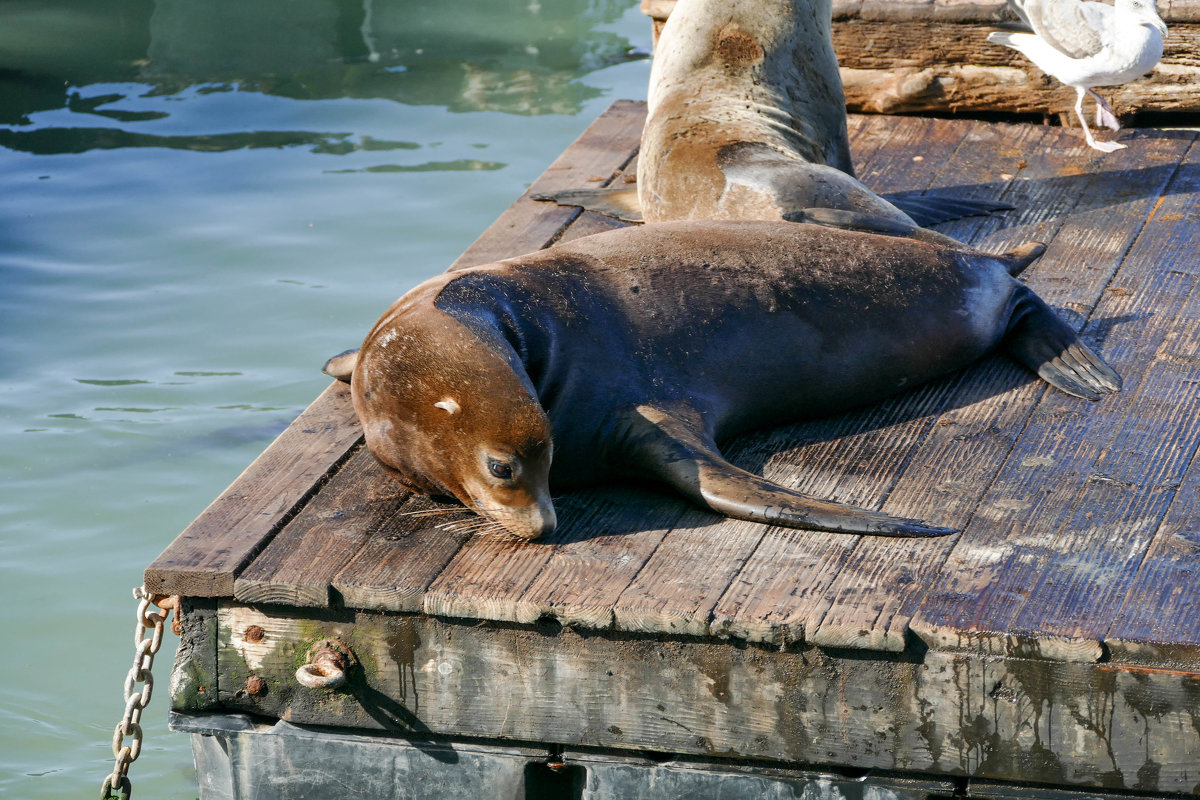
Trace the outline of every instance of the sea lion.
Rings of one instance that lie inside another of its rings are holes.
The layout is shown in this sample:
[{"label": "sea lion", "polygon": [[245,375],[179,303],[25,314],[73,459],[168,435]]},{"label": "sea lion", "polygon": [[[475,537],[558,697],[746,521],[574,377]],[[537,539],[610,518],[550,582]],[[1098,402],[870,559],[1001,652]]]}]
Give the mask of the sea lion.
[{"label": "sea lion", "polygon": [[665,482],[702,507],[730,516],[773,524],[854,533],[923,537],[951,532],[914,521],[807,497],[730,465],[715,444],[747,429],[838,412],[877,400],[969,363],[1002,341],[1010,354],[1062,390],[1091,400],[1119,388],[1119,378],[1033,292],[1012,277],[1043,252],[1035,243],[1000,256],[913,239],[784,222],[667,222],[595,234],[517,258],[441,274],[414,288],[389,308],[369,332],[360,351],[331,362],[326,371],[351,382],[354,405],[371,452],[399,482],[421,493],[450,495],[522,539],[550,534],[557,522],[549,487],[559,490],[634,475]]},{"label": "sea lion", "polygon": [[567,205],[578,205],[629,221],[651,222],[690,219],[794,219],[841,227],[844,211],[904,224],[918,237],[944,241],[946,237],[917,227],[1012,207],[1001,203],[905,193],[885,200],[856,179],[850,156],[844,93],[831,39],[831,0],[678,0],[666,22],[655,50],[648,91],[648,112],[638,156],[636,187],[596,190],[578,189],[537,196]]}]

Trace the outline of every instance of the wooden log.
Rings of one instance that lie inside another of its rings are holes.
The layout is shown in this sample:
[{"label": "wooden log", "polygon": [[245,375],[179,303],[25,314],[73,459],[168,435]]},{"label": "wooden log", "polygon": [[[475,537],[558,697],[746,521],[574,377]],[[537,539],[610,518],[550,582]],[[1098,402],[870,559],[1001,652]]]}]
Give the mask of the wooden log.
[{"label": "wooden log", "polygon": [[[849,111],[867,113],[958,113],[1060,114],[1068,124],[1076,124],[1072,110],[1076,93],[1043,73],[1017,51],[985,41],[998,22],[1014,19],[1002,0],[959,2],[955,0],[843,0],[834,2],[832,34]],[[1150,74],[1128,84],[1101,92],[1120,116],[1139,111],[1200,112],[1200,0],[1159,2],[1159,9],[1170,30],[1161,63]],[[676,0],[642,0],[642,11],[652,18],[656,39]]]}]

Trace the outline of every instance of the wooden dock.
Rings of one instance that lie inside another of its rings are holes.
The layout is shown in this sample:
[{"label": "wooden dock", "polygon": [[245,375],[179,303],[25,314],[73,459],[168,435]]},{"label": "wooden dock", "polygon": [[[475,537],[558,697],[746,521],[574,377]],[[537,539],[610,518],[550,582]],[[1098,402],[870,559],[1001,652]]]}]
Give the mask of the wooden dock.
[{"label": "wooden dock", "polygon": [[[782,529],[712,516],[650,486],[604,487],[561,497],[558,530],[550,541],[523,543],[454,531],[451,517],[414,514],[432,505],[398,489],[365,452],[345,387],[333,384],[145,571],[150,591],[185,597],[184,635],[174,683],[173,709],[191,714],[234,712],[401,736],[577,748],[590,753],[656,753],[778,768],[864,769],[947,781],[962,779],[1154,793],[1200,793],[1200,301],[1196,250],[1200,235],[1200,150],[1195,132],[1146,130],[1122,134],[1130,149],[1106,156],[1088,149],[1073,129],[958,120],[854,116],[849,123],[858,175],[877,192],[926,191],[1005,200],[1018,210],[939,226],[944,233],[995,252],[1031,239],[1048,242],[1047,254],[1023,278],[1123,374],[1124,390],[1093,404],[1056,392],[1001,355],[865,410],[741,438],[725,450],[736,464],[802,491],[963,530],[934,540],[885,539]],[[536,193],[632,181],[645,104],[618,100],[455,263],[462,266],[512,256],[623,223],[531,199]],[[337,690],[304,689],[293,676],[313,642],[338,638],[355,653],[350,683]]]}]

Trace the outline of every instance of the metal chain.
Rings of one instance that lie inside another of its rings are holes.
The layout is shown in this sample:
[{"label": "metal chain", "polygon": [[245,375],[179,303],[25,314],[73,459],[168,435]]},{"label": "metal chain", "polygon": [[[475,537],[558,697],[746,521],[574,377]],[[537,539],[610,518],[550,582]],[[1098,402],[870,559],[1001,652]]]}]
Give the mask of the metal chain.
[{"label": "metal chain", "polygon": [[[129,800],[132,786],[127,773],[130,764],[141,755],[143,732],[140,724],[141,712],[149,704],[153,690],[153,678],[151,671],[155,655],[161,647],[165,623],[173,607],[176,611],[176,624],[178,620],[178,598],[150,594],[144,586],[133,589],[133,597],[139,601],[136,614],[137,618],[134,634],[135,653],[132,666],[124,682],[125,711],[114,731],[112,750],[116,760],[112,773],[105,778],[101,790],[101,800]],[[161,609],[161,613],[149,611],[152,605]],[[147,629],[153,630],[147,639],[144,634]],[[139,691],[136,686],[139,681],[144,684]],[[130,744],[125,743],[125,737],[131,737]],[[173,624],[173,631],[179,632]]]}]

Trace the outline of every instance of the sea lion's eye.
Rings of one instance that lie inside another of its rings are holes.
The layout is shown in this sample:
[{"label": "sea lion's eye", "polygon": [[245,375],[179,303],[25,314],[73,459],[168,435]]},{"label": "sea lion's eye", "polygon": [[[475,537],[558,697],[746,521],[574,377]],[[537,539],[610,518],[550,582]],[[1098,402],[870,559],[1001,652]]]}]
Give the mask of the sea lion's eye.
[{"label": "sea lion's eye", "polygon": [[513,471],[511,465],[507,463],[497,461],[489,460],[488,467],[491,474],[495,477],[502,480],[511,480],[513,476]]}]

